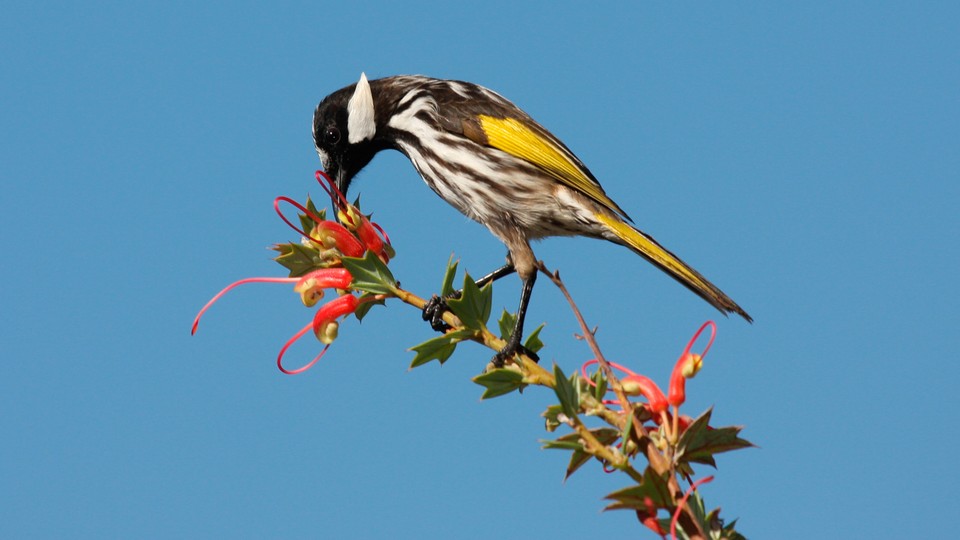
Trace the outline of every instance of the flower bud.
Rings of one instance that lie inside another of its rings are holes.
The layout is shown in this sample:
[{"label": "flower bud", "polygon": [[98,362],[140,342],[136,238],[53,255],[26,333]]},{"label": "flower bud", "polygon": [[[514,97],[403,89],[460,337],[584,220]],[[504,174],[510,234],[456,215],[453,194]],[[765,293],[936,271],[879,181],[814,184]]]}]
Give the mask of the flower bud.
[{"label": "flower bud", "polygon": [[365,216],[360,216],[361,221],[359,226],[357,229],[357,233],[366,248],[378,255],[382,255],[384,244],[377,231],[370,221]]},{"label": "flower bud", "polygon": [[336,248],[345,255],[351,257],[362,257],[365,249],[358,239],[345,227],[339,223],[327,220],[317,223],[311,231],[311,239],[319,243],[323,248],[328,249]]},{"label": "flower bud", "polygon": [[681,405],[685,400],[685,383],[686,379],[691,378],[702,368],[702,356],[694,353],[685,352],[676,363],[673,371],[671,377],[668,395],[668,401],[670,405],[677,406]]},{"label": "flower bud", "polygon": [[702,356],[695,353],[687,353],[684,357],[681,371],[684,378],[689,379],[694,377],[702,367],[703,363]]},{"label": "flower bud", "polygon": [[633,374],[622,379],[621,384],[626,394],[634,395],[641,394],[647,399],[649,408],[652,413],[658,414],[667,410],[667,400],[664,396],[661,389],[651,380],[647,376]]},{"label": "flower bud", "polygon": [[[320,341],[328,344],[336,338],[336,328],[331,330],[329,325],[341,316],[346,315],[355,311],[360,303],[357,297],[351,294],[347,294],[330,301],[319,309],[314,316],[313,325],[314,332]],[[328,341],[324,341],[331,331],[333,337]]]},{"label": "flower bud", "polygon": [[338,336],[339,323],[336,321],[326,321],[317,329],[316,334],[317,339],[323,344],[328,345],[332,343]]},{"label": "flower bud", "polygon": [[309,279],[302,280],[295,286],[294,290],[300,294],[302,303],[307,307],[313,307],[324,295],[322,288],[317,287],[317,281],[314,277]]},{"label": "flower bud", "polygon": [[349,287],[352,281],[352,275],[344,268],[326,268],[312,271],[301,278],[294,287],[295,292],[300,293],[301,299],[305,306],[311,307],[317,303],[324,295],[323,289],[333,288],[344,289]]}]

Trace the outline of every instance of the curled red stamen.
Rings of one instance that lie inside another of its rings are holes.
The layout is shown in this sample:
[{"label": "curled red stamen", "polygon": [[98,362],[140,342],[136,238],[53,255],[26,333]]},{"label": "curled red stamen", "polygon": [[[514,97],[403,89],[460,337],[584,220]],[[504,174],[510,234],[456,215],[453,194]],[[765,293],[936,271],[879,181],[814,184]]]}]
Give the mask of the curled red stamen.
[{"label": "curled red stamen", "polygon": [[315,173],[315,178],[331,199],[332,202],[336,208],[343,208],[349,204],[344,195],[339,189],[331,178],[324,171],[317,170]]},{"label": "curled red stamen", "polygon": [[[670,405],[678,406],[685,402],[685,380],[693,377],[699,369],[703,358],[709,350],[716,335],[716,324],[712,321],[707,321],[695,332],[677,361],[671,374],[670,383],[668,391],[668,400]],[[690,350],[702,333],[708,326],[712,329],[708,343],[700,354],[691,353]]]},{"label": "curled red stamen", "polygon": [[676,528],[683,505],[685,504],[689,497],[699,486],[713,481],[714,477],[711,475],[694,482],[686,491],[683,497],[680,501],[672,517],[671,522],[670,532],[672,540],[676,540]]},{"label": "curled red stamen", "polygon": [[697,330],[685,348],[684,353],[689,353],[691,348],[698,339],[703,331],[709,326],[711,329],[711,333],[707,344],[700,354],[701,357],[705,357],[712,345],[716,336],[717,330],[716,324],[712,320],[708,320]]},{"label": "curled red stamen", "polygon": [[384,241],[388,245],[393,245],[389,237],[385,230],[376,223],[371,222],[372,226],[379,232]]},{"label": "curled red stamen", "polygon": [[[582,364],[581,371],[583,377],[588,383],[591,386],[595,387],[596,385],[588,374],[587,369],[588,367],[599,363],[598,359],[592,359]],[[626,367],[617,363],[608,361],[607,363],[613,368],[623,372],[629,375],[636,375],[633,371]]]},{"label": "curled red stamen", "polygon": [[318,355],[313,358],[310,362],[303,366],[293,370],[289,370],[284,367],[282,362],[284,354],[290,346],[304,336],[313,326],[313,322],[304,327],[299,331],[285,343],[279,352],[277,359],[277,365],[280,371],[288,375],[294,375],[302,373],[309,369],[325,354],[330,345],[325,346]]},{"label": "curled red stamen", "polygon": [[205,312],[218,300],[229,291],[240,285],[250,283],[296,283],[300,278],[281,278],[259,277],[253,277],[239,280],[225,287],[203,306],[194,319],[191,331],[192,336],[197,330],[200,319]]},{"label": "curled red stamen", "polygon": [[296,201],[286,196],[280,196],[274,199],[274,209],[281,219],[291,228],[306,238],[310,238],[310,234],[304,231],[299,227],[293,224],[283,213],[279,206],[280,202],[285,202],[290,204],[312,219],[314,222],[319,223],[324,221],[305,207]]}]

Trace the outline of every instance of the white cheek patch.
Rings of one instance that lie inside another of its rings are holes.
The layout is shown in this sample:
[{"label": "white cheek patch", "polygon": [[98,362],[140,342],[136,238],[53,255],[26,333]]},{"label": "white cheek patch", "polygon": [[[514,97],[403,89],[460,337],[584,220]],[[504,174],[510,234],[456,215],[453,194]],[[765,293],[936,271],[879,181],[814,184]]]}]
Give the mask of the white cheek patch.
[{"label": "white cheek patch", "polygon": [[321,149],[317,148],[316,150],[325,171],[329,169],[329,157],[327,153]]},{"label": "white cheek patch", "polygon": [[348,143],[353,144],[372,138],[376,131],[376,127],[374,115],[374,105],[372,93],[369,83],[364,73],[362,73],[353,95],[350,99],[347,106],[348,122]]}]

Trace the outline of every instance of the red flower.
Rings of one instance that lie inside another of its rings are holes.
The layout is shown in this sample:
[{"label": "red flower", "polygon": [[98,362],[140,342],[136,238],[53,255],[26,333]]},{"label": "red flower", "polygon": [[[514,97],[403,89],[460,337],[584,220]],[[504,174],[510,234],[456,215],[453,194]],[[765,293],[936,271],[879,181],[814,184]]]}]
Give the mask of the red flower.
[{"label": "red flower", "polygon": [[359,301],[357,297],[351,294],[347,294],[325,304],[315,315],[312,324],[313,330],[319,341],[328,346],[337,336],[338,324],[335,320],[342,316],[354,313],[359,305]]},{"label": "red flower", "polygon": [[[679,436],[690,423],[689,418],[679,414],[678,408],[685,400],[685,381],[693,377],[701,369],[703,358],[709,350],[716,335],[716,324],[712,321],[707,321],[697,330],[684,349],[673,369],[670,380],[669,392],[665,395],[659,386],[648,377],[638,374],[619,364],[608,361],[611,367],[628,374],[620,380],[623,391],[628,395],[642,395],[648,402],[644,405],[652,414],[652,419],[655,424],[663,426],[666,422],[667,429],[673,439]],[[690,350],[707,326],[711,328],[711,334],[708,342],[701,353],[691,353]],[[599,362],[594,359],[585,363],[581,369],[583,377],[592,385],[594,384],[587,372],[587,367]],[[616,400],[604,400],[605,404],[620,405]],[[675,407],[671,415],[668,411],[670,406]]]},{"label": "red flower", "polygon": [[316,223],[308,238],[317,242],[326,249],[331,249],[335,248],[348,257],[362,257],[364,253],[365,249],[359,240],[349,230],[339,223],[328,220],[323,220]]},{"label": "red flower", "polygon": [[[284,373],[295,374],[309,369],[323,354],[337,336],[337,318],[353,313],[362,302],[359,298],[347,292],[318,309],[311,323],[302,329],[283,345],[277,359],[278,368]],[[211,299],[200,311],[194,319],[191,334],[196,333],[200,319],[208,309],[226,293],[239,285],[250,283],[295,283],[294,291],[300,293],[302,302],[308,307],[315,305],[324,295],[324,289],[348,289],[352,281],[350,273],[345,268],[327,268],[313,271],[300,278],[279,278],[261,277],[242,279],[227,286]],[[287,349],[311,328],[319,340],[326,345],[321,353],[305,366],[294,370],[289,370],[283,367],[282,360]]]},{"label": "red flower", "polygon": [[[671,377],[667,400],[672,406],[677,407],[685,401],[685,385],[686,379],[692,378],[698,373],[702,366],[702,360],[711,347],[716,334],[716,324],[712,321],[706,321],[697,331],[690,340],[674,367]],[[708,326],[712,330],[709,340],[702,353],[698,354],[689,352],[701,334]]]}]

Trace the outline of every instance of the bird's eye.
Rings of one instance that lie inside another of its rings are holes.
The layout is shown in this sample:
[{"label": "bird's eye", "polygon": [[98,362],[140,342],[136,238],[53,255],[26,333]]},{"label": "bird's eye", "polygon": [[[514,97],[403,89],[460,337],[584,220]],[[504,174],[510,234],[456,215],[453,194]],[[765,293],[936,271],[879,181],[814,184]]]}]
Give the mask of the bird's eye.
[{"label": "bird's eye", "polygon": [[335,127],[329,127],[325,132],[324,137],[326,142],[331,145],[335,144],[339,142],[341,137],[340,131]]}]

